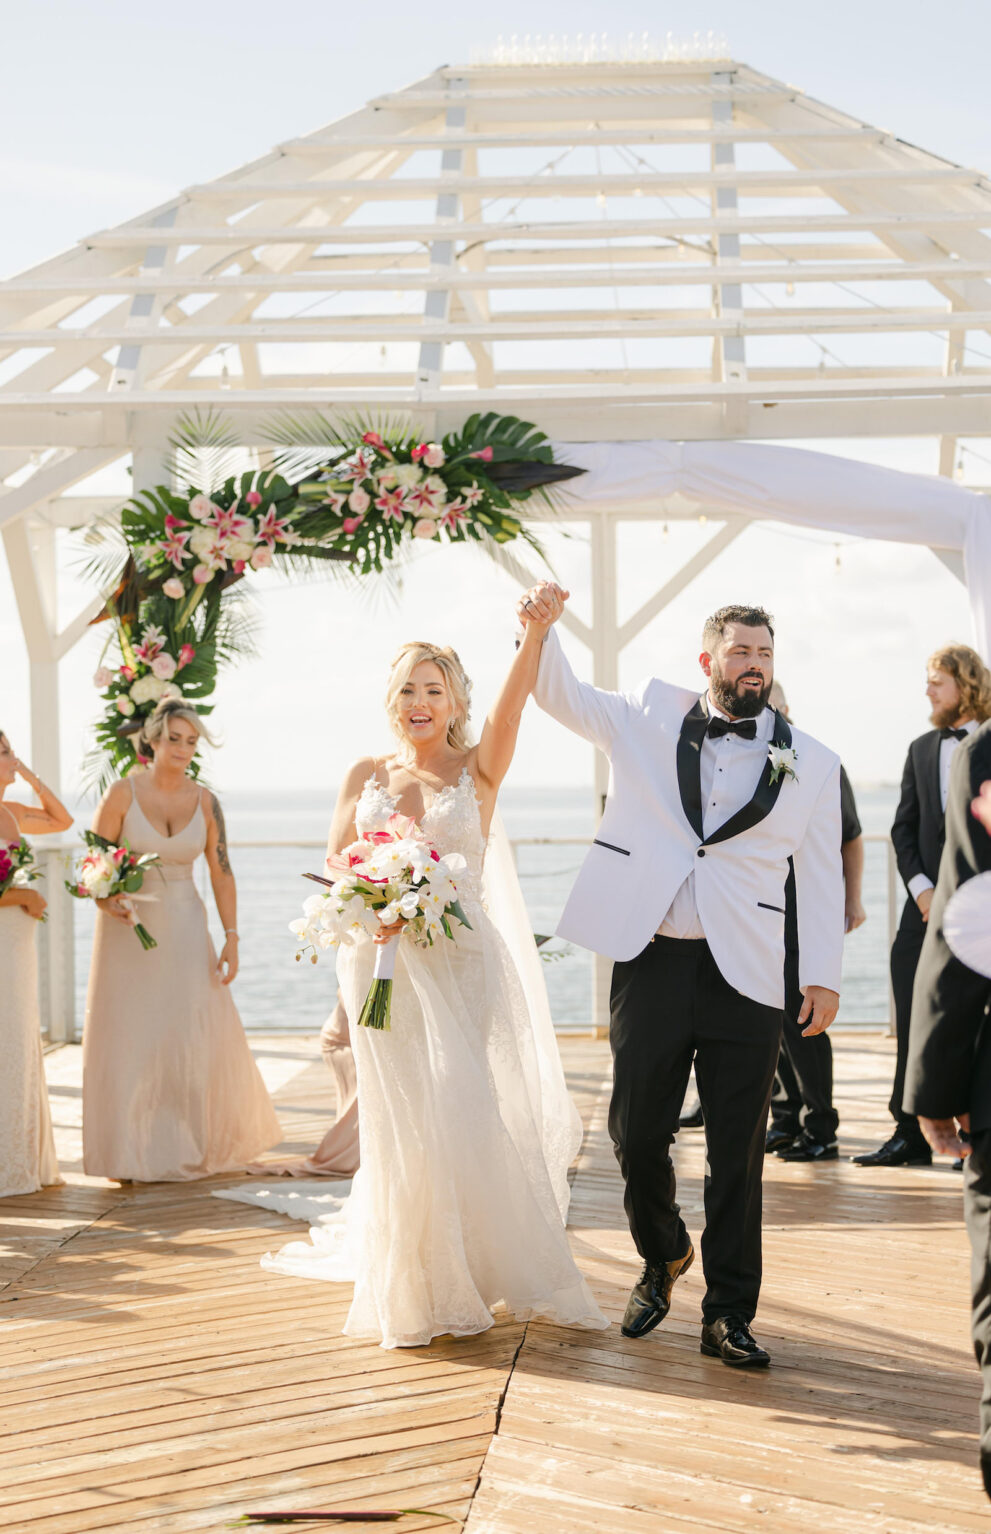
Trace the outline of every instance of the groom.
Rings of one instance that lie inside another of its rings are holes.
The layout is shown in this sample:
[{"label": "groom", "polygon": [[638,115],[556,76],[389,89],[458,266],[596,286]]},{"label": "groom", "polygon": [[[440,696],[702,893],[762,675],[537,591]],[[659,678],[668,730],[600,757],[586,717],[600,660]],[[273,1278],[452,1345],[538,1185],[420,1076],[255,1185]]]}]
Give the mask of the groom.
[{"label": "groom", "polygon": [[[552,627],[546,636],[534,696],[542,709],[602,750],[610,759],[609,791],[602,820],[561,919],[559,935],[615,959],[610,1002],[614,1081],[609,1127],[624,1180],[626,1214],[645,1268],[627,1303],[622,1332],[640,1338],[665,1319],[675,1281],[693,1262],[694,1250],[678,1207],[670,1151],[693,1059],[705,1121],[708,1163],[702,1257],[706,1281],[700,1351],[735,1367],[766,1367],[770,1360],[751,1333],[761,1280],[761,1182],[767,1115],[783,1022],[785,887],[790,856],[795,864],[803,1003],[798,1021],[807,1036],[826,1030],[837,1012],[844,925],[838,757],[767,706],[773,678],[773,628],[770,616],[757,607],[727,606],[705,621],[699,660],[708,685],[701,696],[652,678],[631,694],[605,692],[575,679]],[[517,609],[521,622],[554,623],[567,594],[546,581],[528,590]]]}]

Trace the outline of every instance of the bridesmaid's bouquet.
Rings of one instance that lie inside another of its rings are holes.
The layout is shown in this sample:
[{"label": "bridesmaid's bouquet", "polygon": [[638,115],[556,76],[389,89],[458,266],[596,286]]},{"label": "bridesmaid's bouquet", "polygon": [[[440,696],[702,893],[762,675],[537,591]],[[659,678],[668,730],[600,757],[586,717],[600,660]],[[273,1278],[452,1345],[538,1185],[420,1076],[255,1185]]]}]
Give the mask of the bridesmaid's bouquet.
[{"label": "bridesmaid's bouquet", "polygon": [[312,948],[311,962],[317,962],[318,953],[400,923],[403,931],[378,948],[373,981],[358,1021],[359,1025],[388,1030],[397,942],[406,931],[419,946],[431,946],[438,936],[454,938],[454,922],[470,928],[459,901],[455,879],[467,865],[457,852],[441,856],[422,833],[415,820],[394,813],[382,831],[370,833],[326,861],[333,878],[304,875],[329,887],[304,903],[304,916],[288,924],[301,946],[296,955],[298,961],[307,947]]},{"label": "bridesmaid's bouquet", "polygon": [[[74,880],[64,882],[69,893],[78,898],[104,899],[119,895],[130,896],[142,890],[146,869],[161,863],[156,854],[134,854],[126,842],[118,845],[87,829],[82,836],[89,850],[80,863]],[[157,941],[141,923],[135,923],[134,930],[145,951],[157,946]]]},{"label": "bridesmaid's bouquet", "polygon": [[24,887],[41,876],[41,871],[36,865],[33,850],[23,837],[19,841],[0,845],[0,896],[13,887]]}]

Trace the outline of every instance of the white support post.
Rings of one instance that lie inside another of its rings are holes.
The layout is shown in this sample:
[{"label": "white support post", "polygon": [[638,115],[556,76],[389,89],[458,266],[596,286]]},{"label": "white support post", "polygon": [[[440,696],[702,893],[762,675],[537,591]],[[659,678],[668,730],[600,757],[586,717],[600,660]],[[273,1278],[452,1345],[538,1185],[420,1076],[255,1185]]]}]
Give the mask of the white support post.
[{"label": "white support post", "polygon": [[[590,541],[592,596],[592,638],[593,684],[614,692],[619,686],[619,646],[617,592],[617,518],[613,513],[602,512],[590,518]],[[598,1029],[608,1027],[612,961],[596,953],[594,961],[593,1002],[593,1024]],[[601,753],[596,751],[594,770],[595,814],[597,823],[604,810],[609,780],[609,762]]]},{"label": "white support post", "polygon": [[[714,339],[714,362],[719,381],[730,384],[744,384],[747,378],[745,341],[742,334],[724,334]],[[743,325],[742,284],[723,282],[713,288],[713,313],[723,318],[735,318]],[[742,398],[731,395],[724,400],[724,411],[727,430],[732,435],[746,435],[747,405]],[[739,267],[740,261],[740,239],[737,233],[721,233],[716,236],[716,261],[721,266],[727,264]],[[735,145],[731,139],[713,142],[710,161],[714,171],[735,170]],[[737,187],[719,185],[714,190],[714,213],[719,216],[739,214]],[[733,99],[713,99],[711,111],[713,127],[731,128],[734,112]],[[714,85],[733,86],[733,73],[715,72],[712,77]]]},{"label": "white support post", "polygon": [[[460,199],[458,193],[442,191],[438,194],[436,205],[436,221],[451,224],[451,239],[434,240],[430,247],[430,264],[433,272],[453,274],[455,266],[455,239]],[[416,378],[417,395],[425,398],[440,387],[443,364],[444,341],[439,340],[421,342]],[[450,316],[451,288],[443,287],[429,290],[425,296],[424,319],[428,324],[432,321],[447,323]],[[459,147],[442,149],[441,164],[442,176],[454,176],[463,169],[463,150]],[[463,132],[466,121],[466,107],[453,105],[446,108],[445,129],[455,132]],[[467,83],[459,78],[447,81],[448,91],[464,91]]]},{"label": "white support post", "polygon": [[[4,541],[29,658],[31,758],[32,767],[56,794],[61,796],[57,611],[56,529],[46,522],[20,519],[4,528]],[[62,854],[40,842],[36,852],[45,876],[42,887],[48,902],[48,921],[39,927],[38,958],[39,1000],[43,1028],[51,1042],[70,1042],[75,1038],[74,969],[74,939],[72,903],[61,898]]]}]

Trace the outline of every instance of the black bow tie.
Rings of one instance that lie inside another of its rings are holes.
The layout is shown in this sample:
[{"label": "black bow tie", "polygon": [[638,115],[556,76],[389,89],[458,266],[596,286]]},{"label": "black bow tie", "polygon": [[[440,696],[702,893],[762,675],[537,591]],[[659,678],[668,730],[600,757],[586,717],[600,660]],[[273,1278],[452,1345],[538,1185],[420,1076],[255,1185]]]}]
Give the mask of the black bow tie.
[{"label": "black bow tie", "polygon": [[947,727],[940,730],[940,736],[941,740],[955,739],[959,741],[965,739],[969,732],[964,728],[955,728]]},{"label": "black bow tie", "polygon": [[755,719],[733,720],[725,720],[719,717],[714,717],[708,722],[707,733],[710,738],[719,738],[730,732],[748,740],[756,739],[757,724]]}]

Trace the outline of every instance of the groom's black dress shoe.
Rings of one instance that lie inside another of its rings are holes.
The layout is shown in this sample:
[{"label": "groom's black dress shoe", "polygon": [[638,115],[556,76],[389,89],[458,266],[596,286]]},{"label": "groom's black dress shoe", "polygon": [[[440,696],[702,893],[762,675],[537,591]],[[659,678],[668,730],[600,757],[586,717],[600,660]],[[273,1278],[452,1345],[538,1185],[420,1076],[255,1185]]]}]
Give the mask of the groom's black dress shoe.
[{"label": "groom's black dress shoe", "polygon": [[838,1146],[836,1141],[825,1143],[818,1141],[804,1130],[790,1147],[784,1147],[779,1152],[779,1160],[786,1162],[807,1162],[833,1160],[838,1159]]},{"label": "groom's black dress shoe", "polygon": [[795,1132],[773,1126],[767,1132],[765,1143],[765,1150],[766,1154],[779,1153],[792,1147],[799,1137]]},{"label": "groom's black dress shoe", "polygon": [[703,1323],[701,1335],[700,1350],[703,1355],[718,1358],[725,1364],[739,1368],[767,1368],[770,1363],[770,1355],[755,1341],[748,1322],[742,1317],[735,1314],[714,1319],[711,1323]]},{"label": "groom's black dress shoe", "polygon": [[641,1279],[632,1290],[621,1325],[622,1335],[637,1339],[647,1334],[663,1320],[670,1308],[671,1295],[674,1283],[691,1265],[694,1259],[694,1248],[690,1243],[687,1253],[681,1257],[662,1264],[645,1263]]},{"label": "groom's black dress shoe", "polygon": [[694,1107],[686,1113],[679,1117],[679,1129],[700,1129],[704,1127],[704,1116],[701,1104],[699,1100]]},{"label": "groom's black dress shoe", "polygon": [[862,1166],[896,1167],[901,1166],[930,1166],[932,1162],[932,1150],[921,1136],[911,1138],[898,1129],[878,1150],[851,1158],[853,1163]]}]

